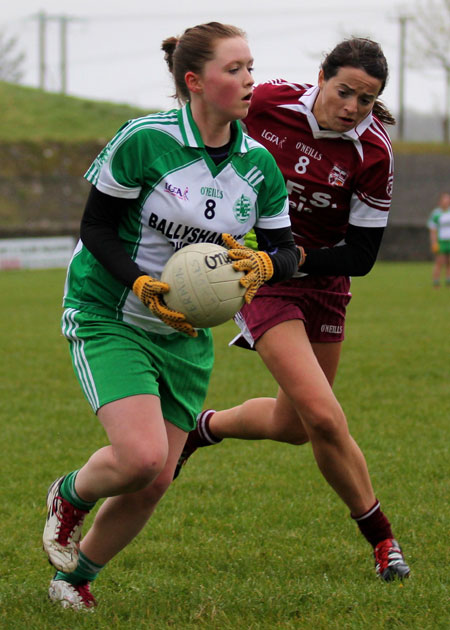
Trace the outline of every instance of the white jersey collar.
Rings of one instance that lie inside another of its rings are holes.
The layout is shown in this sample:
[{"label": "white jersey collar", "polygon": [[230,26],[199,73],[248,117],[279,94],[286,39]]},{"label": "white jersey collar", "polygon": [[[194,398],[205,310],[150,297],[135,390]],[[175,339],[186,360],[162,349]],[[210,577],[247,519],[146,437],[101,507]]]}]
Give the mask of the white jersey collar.
[{"label": "white jersey collar", "polygon": [[[205,148],[205,146],[199,130],[194,120],[189,102],[187,102],[178,112],[178,120],[182,136],[185,146],[196,148]],[[245,139],[241,126],[238,121],[232,121],[231,124],[234,128],[235,132],[235,140],[231,148],[230,153],[236,153],[234,152],[245,153],[248,151],[248,144]]]}]

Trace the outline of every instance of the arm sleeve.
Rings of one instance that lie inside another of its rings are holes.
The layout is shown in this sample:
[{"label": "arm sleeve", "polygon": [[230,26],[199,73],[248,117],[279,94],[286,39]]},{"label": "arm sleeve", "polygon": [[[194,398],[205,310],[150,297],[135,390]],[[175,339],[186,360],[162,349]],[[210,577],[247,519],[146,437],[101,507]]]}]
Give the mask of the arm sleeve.
[{"label": "arm sleeve", "polygon": [[384,231],[383,227],[371,228],[356,226],[349,224],[343,245],[330,248],[315,249],[305,248],[306,260],[299,270],[312,275],[327,275],[336,276],[340,275],[353,276],[364,276],[371,270],[376,260]]},{"label": "arm sleeve", "polygon": [[293,236],[290,227],[286,227],[274,229],[266,229],[255,227],[254,229],[257,239],[259,249],[266,252],[270,256],[273,266],[274,272],[272,277],[268,284],[273,284],[290,278],[297,269],[299,258],[299,251],[295,244]]},{"label": "arm sleeve", "polygon": [[144,273],[132,259],[126,250],[118,234],[118,229],[121,217],[129,210],[130,200],[111,196],[101,192],[93,186],[90,192],[83,215],[80,228],[80,236],[83,243],[93,256],[118,280],[126,286],[131,288],[135,280]]},{"label": "arm sleeve", "polygon": [[429,215],[427,223],[427,227],[432,230],[437,230],[436,211],[437,210],[433,210],[433,212]]}]

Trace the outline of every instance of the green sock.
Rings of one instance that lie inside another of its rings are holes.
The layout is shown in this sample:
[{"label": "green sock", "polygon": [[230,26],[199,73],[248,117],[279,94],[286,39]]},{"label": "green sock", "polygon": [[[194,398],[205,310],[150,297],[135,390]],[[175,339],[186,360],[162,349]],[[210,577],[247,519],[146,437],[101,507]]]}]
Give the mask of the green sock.
[{"label": "green sock", "polygon": [[71,573],[65,573],[57,570],[54,580],[63,580],[72,584],[76,585],[87,580],[92,581],[96,579],[100,571],[105,565],[99,565],[88,559],[80,550],[77,568]]},{"label": "green sock", "polygon": [[76,508],[80,510],[86,511],[90,511],[95,505],[97,501],[91,502],[87,502],[81,499],[76,492],[75,487],[75,480],[79,470],[76,470],[66,475],[62,483],[60,488],[61,496],[74,506]]}]

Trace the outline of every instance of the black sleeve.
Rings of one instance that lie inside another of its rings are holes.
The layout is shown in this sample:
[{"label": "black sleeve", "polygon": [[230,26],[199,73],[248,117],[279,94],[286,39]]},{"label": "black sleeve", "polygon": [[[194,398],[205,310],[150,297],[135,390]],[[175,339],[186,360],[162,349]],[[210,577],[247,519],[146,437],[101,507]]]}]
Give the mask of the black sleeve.
[{"label": "black sleeve", "polygon": [[267,230],[269,229],[254,228],[258,243],[258,248],[269,255],[273,264],[274,272],[272,277],[268,284],[273,284],[290,278],[297,269],[299,258],[299,252],[294,240],[290,227],[282,228]]},{"label": "black sleeve", "polygon": [[300,271],[313,275],[327,275],[336,276],[340,275],[353,276],[364,276],[372,269],[377,257],[383,234],[385,228],[368,228],[349,225],[347,231],[344,245],[330,248],[315,249],[305,248],[306,258],[305,263],[301,266]]},{"label": "black sleeve", "polygon": [[127,252],[118,234],[118,228],[121,218],[129,209],[130,200],[114,197],[101,192],[92,185],[83,215],[80,228],[80,236],[83,243],[95,258],[118,280],[126,286],[131,288],[135,280],[144,273],[132,259]]}]

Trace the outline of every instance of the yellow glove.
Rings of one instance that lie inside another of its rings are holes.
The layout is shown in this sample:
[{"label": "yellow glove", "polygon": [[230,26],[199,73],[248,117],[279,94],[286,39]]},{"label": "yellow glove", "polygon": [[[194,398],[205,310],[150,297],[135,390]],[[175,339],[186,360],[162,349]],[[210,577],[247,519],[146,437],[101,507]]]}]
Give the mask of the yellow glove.
[{"label": "yellow glove", "polygon": [[255,232],[252,228],[244,237],[244,245],[249,248],[253,250],[258,250],[258,244]]},{"label": "yellow glove", "polygon": [[157,280],[147,275],[142,275],[136,279],[133,285],[132,290],[145,305],[160,319],[167,325],[192,337],[197,337],[197,332],[192,325],[187,322],[184,314],[169,308],[164,302],[161,295],[168,292],[170,288],[168,284]]},{"label": "yellow glove", "polygon": [[431,248],[433,254],[435,254],[439,253],[439,245],[436,241],[436,243],[432,243]]},{"label": "yellow glove", "polygon": [[247,289],[244,297],[247,304],[250,304],[258,289],[273,276],[273,266],[270,257],[267,253],[260,251],[255,251],[238,243],[230,234],[223,233],[222,236],[223,243],[227,248],[229,257],[234,260],[233,267],[235,270],[245,272],[245,276],[240,279],[240,284]]}]

